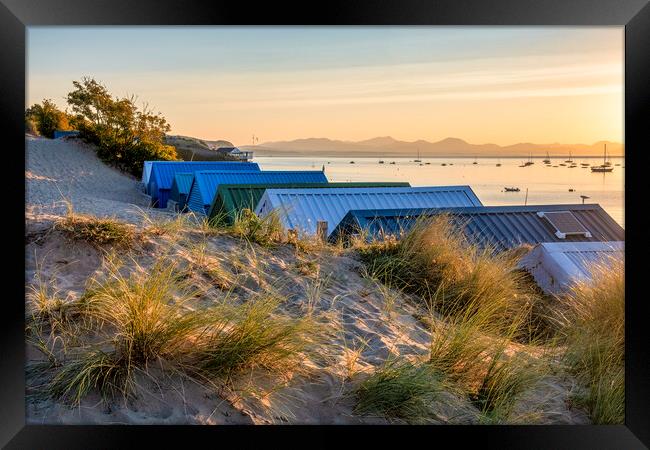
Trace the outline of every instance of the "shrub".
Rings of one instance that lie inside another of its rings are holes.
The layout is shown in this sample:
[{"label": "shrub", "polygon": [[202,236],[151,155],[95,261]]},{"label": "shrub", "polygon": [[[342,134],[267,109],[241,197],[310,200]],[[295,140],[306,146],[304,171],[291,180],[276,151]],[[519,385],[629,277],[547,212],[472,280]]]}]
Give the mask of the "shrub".
[{"label": "shrub", "polygon": [[58,109],[51,99],[46,99],[40,104],[34,104],[25,111],[26,129],[31,132],[38,129],[38,134],[49,138],[53,138],[55,130],[69,130],[70,126],[68,122],[68,118],[66,113]]},{"label": "shrub", "polygon": [[80,81],[73,81],[74,90],[68,94],[67,99],[74,115],[72,121],[82,138],[97,146],[98,155],[101,159],[137,176],[141,175],[144,160],[175,160],[177,156],[174,147],[164,144],[165,133],[171,129],[161,113],[153,114],[146,104],[141,110],[136,106],[134,97],[124,98],[112,97],[105,86],[91,78],[84,78]]}]

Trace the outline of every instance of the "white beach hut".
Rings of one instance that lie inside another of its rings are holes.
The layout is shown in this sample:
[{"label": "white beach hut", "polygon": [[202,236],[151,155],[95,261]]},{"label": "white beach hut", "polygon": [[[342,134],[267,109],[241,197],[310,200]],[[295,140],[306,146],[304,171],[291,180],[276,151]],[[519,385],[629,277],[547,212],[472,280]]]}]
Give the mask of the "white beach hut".
[{"label": "white beach hut", "polygon": [[285,228],[308,234],[315,235],[320,224],[324,237],[329,237],[339,223],[351,209],[402,208],[432,208],[470,206],[482,206],[481,202],[469,186],[438,186],[434,187],[375,187],[353,188],[321,188],[267,189],[258,204],[255,213],[263,217],[276,210]]},{"label": "white beach hut", "polygon": [[519,266],[529,272],[534,278],[536,282],[546,293],[556,295],[564,293],[576,282],[591,280],[594,266],[610,266],[617,260],[624,260],[624,241],[610,241],[608,242],[587,242],[543,243],[537,245],[525,256],[520,261]]}]

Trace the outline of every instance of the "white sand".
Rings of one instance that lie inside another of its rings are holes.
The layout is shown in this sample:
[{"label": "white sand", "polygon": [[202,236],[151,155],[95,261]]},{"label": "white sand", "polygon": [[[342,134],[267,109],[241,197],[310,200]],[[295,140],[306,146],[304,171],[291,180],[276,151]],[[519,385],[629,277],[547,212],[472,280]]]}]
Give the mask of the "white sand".
[{"label": "white sand", "polygon": [[147,196],[139,189],[139,180],[104,164],[99,160],[91,147],[76,139],[48,139],[26,137],[26,213],[30,218],[45,214],[61,215],[66,213],[65,198],[73,203],[75,212],[94,215],[100,217],[114,216],[122,220],[137,223],[141,217],[137,212],[138,208],[146,208],[151,214],[167,214],[165,211],[149,209]]}]

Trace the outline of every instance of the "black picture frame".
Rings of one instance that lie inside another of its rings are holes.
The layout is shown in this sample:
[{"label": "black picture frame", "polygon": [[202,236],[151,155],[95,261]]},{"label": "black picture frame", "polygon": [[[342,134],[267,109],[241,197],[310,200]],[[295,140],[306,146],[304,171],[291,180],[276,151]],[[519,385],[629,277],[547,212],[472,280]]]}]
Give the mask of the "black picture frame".
[{"label": "black picture frame", "polygon": [[[648,361],[648,327],[645,323],[642,269],[647,246],[643,245],[643,235],[650,227],[642,206],[646,190],[644,172],[650,165],[650,152],[645,134],[650,107],[650,7],[647,0],[545,0],[351,1],[336,1],[281,5],[271,2],[254,5],[244,2],[148,0],[0,0],[0,125],[4,139],[3,156],[8,159],[3,172],[7,189],[3,198],[6,235],[4,242],[5,282],[11,289],[2,296],[0,363],[0,445],[17,449],[48,448],[124,448],[143,445],[169,445],[178,438],[191,445],[202,439],[209,439],[212,445],[228,442],[224,438],[236,438],[239,445],[255,437],[266,443],[336,445],[350,440],[349,433],[364,432],[364,445],[374,445],[391,437],[411,442],[421,439],[429,445],[441,444],[441,438],[455,446],[470,443],[501,448],[617,448],[634,449],[650,447],[650,365]],[[38,25],[238,25],[242,24],[313,25],[514,25],[625,26],[625,119],[626,175],[625,213],[626,239],[633,243],[626,248],[626,342],[626,395],[625,426],[497,426],[365,427],[254,427],[110,426],[47,426],[25,425],[24,338],[24,245],[12,236],[24,231],[24,159],[17,150],[25,146],[24,127],[26,56],[26,27]],[[294,440],[288,436],[276,437],[288,431],[307,435],[310,440]]]}]

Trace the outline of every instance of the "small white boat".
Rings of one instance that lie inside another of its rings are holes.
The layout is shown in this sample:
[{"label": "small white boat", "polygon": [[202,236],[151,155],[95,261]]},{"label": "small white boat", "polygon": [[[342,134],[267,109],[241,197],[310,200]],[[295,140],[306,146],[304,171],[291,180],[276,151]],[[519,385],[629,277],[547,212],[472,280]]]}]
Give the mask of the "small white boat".
[{"label": "small white boat", "polygon": [[591,171],[597,173],[605,173],[612,172],[614,168],[610,165],[612,164],[607,160],[606,145],[605,143],[604,150],[604,160],[602,165],[598,166],[593,166],[591,167]]}]

